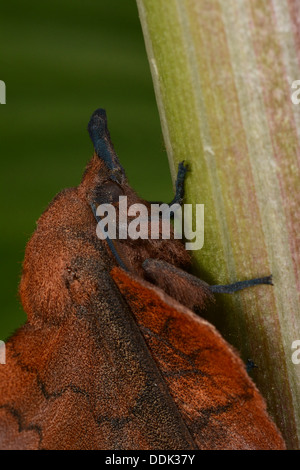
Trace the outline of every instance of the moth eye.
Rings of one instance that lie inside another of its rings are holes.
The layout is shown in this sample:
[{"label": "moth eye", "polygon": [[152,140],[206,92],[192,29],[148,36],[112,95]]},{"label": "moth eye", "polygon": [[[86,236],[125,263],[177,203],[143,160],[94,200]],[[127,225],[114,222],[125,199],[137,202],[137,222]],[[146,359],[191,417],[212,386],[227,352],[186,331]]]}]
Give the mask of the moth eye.
[{"label": "moth eye", "polygon": [[109,203],[112,204],[118,202],[119,202],[119,196],[123,195],[124,193],[123,189],[121,188],[119,184],[111,181],[108,182],[103,184],[104,185],[99,186],[95,189],[94,198],[94,199],[97,204],[97,205]]}]

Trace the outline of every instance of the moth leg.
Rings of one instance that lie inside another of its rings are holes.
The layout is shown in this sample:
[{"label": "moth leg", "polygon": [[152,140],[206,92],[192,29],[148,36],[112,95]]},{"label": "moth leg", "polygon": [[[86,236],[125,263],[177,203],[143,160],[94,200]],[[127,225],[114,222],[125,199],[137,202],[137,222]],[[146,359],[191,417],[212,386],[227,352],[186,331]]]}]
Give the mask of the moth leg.
[{"label": "moth leg", "polygon": [[143,266],[147,278],[160,287],[169,295],[177,300],[184,305],[192,309],[196,308],[203,308],[207,302],[214,300],[213,293],[227,293],[231,294],[239,290],[261,284],[265,284],[272,285],[272,276],[270,276],[243,281],[227,285],[215,285],[211,286],[198,278],[164,261],[153,259],[148,259],[144,261]]},{"label": "moth leg", "polygon": [[246,364],[246,369],[248,373],[252,371],[254,368],[258,368],[258,367],[254,362],[253,360],[248,358]]},{"label": "moth leg", "polygon": [[257,285],[262,284],[273,285],[272,280],[272,275],[269,276],[260,278],[256,278],[249,280],[236,282],[236,283],[225,285],[217,285],[209,286],[211,292],[216,293],[227,293],[231,294],[243,289]]},{"label": "moth leg", "polygon": [[179,163],[178,168],[176,181],[175,186],[175,195],[173,199],[169,204],[169,206],[173,206],[171,205],[176,204],[182,205],[184,196],[184,185],[186,174],[188,170],[188,166],[183,161]]},{"label": "moth leg", "polygon": [[145,272],[146,279],[150,281],[165,291],[168,295],[187,307],[193,310],[196,308],[204,308],[209,303],[215,301],[213,294],[210,290],[208,284],[196,277],[164,261],[150,258],[144,261],[142,266]]}]

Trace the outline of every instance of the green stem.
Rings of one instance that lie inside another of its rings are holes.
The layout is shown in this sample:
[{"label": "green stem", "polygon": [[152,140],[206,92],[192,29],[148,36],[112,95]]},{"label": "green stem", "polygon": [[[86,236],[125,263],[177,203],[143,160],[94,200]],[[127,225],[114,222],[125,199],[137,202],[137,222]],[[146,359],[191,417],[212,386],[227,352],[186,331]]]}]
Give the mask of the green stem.
[{"label": "green stem", "polygon": [[300,108],[291,102],[292,82],[300,77],[299,33],[296,25],[300,20],[300,8],[294,0],[137,0],[159,111],[173,178],[178,164],[182,159],[190,163],[191,169],[186,186],[187,202],[205,204],[205,240],[203,249],[194,253],[195,266],[201,276],[212,284],[225,284],[249,278],[273,275],[274,287],[260,286],[240,292],[232,296],[220,295],[219,300],[224,312],[213,320],[226,338],[240,350],[243,359],[251,358],[259,366],[253,373],[254,379],[267,401],[268,407],[284,436],[289,448],[299,448],[300,432],[300,366],[292,362],[292,343],[300,338],[299,271],[300,258],[299,241],[299,170]]}]

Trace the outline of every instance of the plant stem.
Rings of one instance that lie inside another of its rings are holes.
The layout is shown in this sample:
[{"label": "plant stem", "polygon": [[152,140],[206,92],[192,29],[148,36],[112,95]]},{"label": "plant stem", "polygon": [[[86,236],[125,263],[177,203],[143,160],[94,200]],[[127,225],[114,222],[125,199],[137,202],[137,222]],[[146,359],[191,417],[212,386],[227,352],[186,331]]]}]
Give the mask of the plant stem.
[{"label": "plant stem", "polygon": [[137,0],[168,155],[173,179],[179,162],[185,160],[191,167],[186,186],[186,202],[205,204],[205,240],[203,249],[193,253],[196,268],[203,278],[212,284],[223,284],[254,277],[273,275],[274,287],[260,286],[231,295],[218,295],[223,309],[222,317],[214,317],[214,322],[229,342],[236,346],[244,359],[251,358],[259,367],[253,371],[253,377],[267,402],[269,411],[281,430],[289,448],[299,449],[300,433],[300,366],[292,362],[292,342],[300,339],[299,274],[300,257],[299,240],[299,199],[300,107],[292,103],[292,82],[300,78],[300,4],[294,0]]}]

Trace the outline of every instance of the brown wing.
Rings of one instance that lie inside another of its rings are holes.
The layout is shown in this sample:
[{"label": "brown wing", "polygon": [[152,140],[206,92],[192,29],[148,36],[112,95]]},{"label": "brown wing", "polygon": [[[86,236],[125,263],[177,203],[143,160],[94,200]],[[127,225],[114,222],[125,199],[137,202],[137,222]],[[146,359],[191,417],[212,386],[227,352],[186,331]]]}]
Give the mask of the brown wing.
[{"label": "brown wing", "polygon": [[[61,320],[28,323],[7,343],[7,365],[0,365],[0,448],[5,449],[194,449],[195,444],[146,345],[143,337],[118,289],[109,275],[103,268],[100,255],[89,246],[81,248],[91,255],[72,259],[73,281],[68,281],[64,297],[72,300],[72,306],[65,311]],[[65,257],[70,261],[69,255],[79,251],[68,238],[63,243]],[[50,254],[55,257],[55,247],[59,246],[58,241]]]},{"label": "brown wing", "polygon": [[246,372],[242,361],[211,324],[205,321],[169,297],[161,290],[124,272],[118,268],[114,268],[111,273],[121,292],[129,304],[154,358],[169,388],[171,394],[183,418],[199,449],[284,449],[285,445],[278,431],[266,412],[265,402]]},{"label": "brown wing", "polygon": [[[187,449],[195,448],[195,444],[146,345],[145,341],[127,305],[109,273],[114,260],[104,243],[97,238],[94,216],[86,200],[84,187],[65,190],[55,198],[39,220],[35,233],[27,244],[20,288],[21,300],[29,321],[7,344],[7,365],[0,365],[0,448],[7,449]],[[93,159],[91,169],[93,177],[97,181],[102,162]],[[92,174],[87,172],[84,183]]]}]

